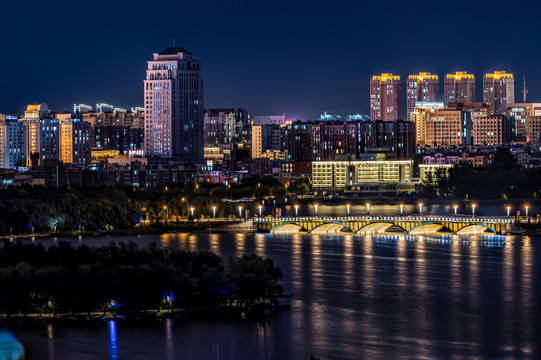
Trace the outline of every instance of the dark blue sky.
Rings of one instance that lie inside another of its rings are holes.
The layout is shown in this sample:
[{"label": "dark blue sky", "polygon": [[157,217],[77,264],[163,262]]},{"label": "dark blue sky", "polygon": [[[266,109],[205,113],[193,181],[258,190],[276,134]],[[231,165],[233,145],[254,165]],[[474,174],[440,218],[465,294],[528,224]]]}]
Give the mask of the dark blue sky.
[{"label": "dark blue sky", "polygon": [[476,74],[478,99],[484,72],[502,69],[515,73],[517,98],[525,74],[530,91],[528,100],[541,102],[540,26],[541,0],[489,1],[424,1],[416,0],[362,1],[207,1],[203,0],[181,1],[56,0],[52,1],[2,1],[0,5],[0,69],[1,73],[0,112],[22,112],[28,102],[47,102],[52,110],[72,110],[72,104],[105,102],[124,107],[142,104],[142,83],[147,62],[153,54],[171,45],[174,37],[177,44],[195,53],[202,62],[205,85],[205,107],[246,107],[255,114],[286,112],[290,118],[313,119],[324,110],[343,114],[369,111],[369,79],[372,74],[388,71],[403,76],[420,71],[429,71],[442,76],[459,68]]}]

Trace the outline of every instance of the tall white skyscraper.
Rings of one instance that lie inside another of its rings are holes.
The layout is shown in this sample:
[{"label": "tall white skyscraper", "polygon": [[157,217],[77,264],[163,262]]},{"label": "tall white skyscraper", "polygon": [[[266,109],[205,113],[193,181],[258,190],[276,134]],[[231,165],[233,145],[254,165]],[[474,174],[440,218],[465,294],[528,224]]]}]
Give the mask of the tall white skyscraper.
[{"label": "tall white skyscraper", "polygon": [[203,83],[200,63],[193,54],[179,47],[170,47],[159,53],[153,54],[153,60],[148,62],[148,67],[144,83],[145,117],[145,155],[150,156],[168,158],[188,163],[204,163],[204,129]]}]

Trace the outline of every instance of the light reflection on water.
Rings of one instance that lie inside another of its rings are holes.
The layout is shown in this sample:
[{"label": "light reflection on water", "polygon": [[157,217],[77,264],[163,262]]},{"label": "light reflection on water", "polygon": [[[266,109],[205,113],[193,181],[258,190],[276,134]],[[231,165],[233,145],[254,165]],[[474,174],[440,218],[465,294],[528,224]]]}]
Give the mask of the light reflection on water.
[{"label": "light reflection on water", "polygon": [[[77,353],[85,353],[84,359],[122,358],[135,359],[308,359],[311,353],[323,359],[392,358],[540,358],[537,339],[541,338],[539,311],[535,305],[539,303],[539,258],[541,250],[538,239],[506,236],[476,237],[444,236],[412,236],[406,235],[381,237],[309,235],[274,236],[269,234],[178,234],[133,238],[145,245],[153,238],[163,246],[208,250],[227,258],[253,252],[272,258],[283,269],[285,276],[283,283],[287,293],[293,295],[292,308],[254,323],[220,322],[178,322],[165,319],[162,326],[140,328],[119,322],[107,322],[108,340],[99,328],[55,326],[50,325],[41,330],[14,330],[21,341],[36,354],[38,349],[49,349],[48,354],[31,358],[56,360],[78,358]],[[106,238],[105,242],[123,240],[127,238]],[[83,243],[90,244],[93,239],[82,239]]]}]

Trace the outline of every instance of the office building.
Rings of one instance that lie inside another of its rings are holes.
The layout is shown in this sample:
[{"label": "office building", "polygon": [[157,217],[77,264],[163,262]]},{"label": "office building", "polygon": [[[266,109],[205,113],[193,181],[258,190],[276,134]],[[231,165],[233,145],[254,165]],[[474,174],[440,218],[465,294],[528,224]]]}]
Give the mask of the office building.
[{"label": "office building", "polygon": [[114,106],[112,105],[107,104],[103,103],[100,103],[96,104],[96,111],[100,114],[108,112],[114,112]]},{"label": "office building", "polygon": [[347,188],[353,188],[361,186],[365,184],[394,184],[410,182],[413,175],[413,160],[384,160],[380,161],[316,161],[312,162],[312,182],[314,190],[344,190]]},{"label": "office building", "polygon": [[531,118],[541,116],[541,103],[508,103],[506,106],[506,115],[515,118],[516,134],[516,142],[524,142],[528,141],[528,138],[533,135],[530,131]]},{"label": "office building", "polygon": [[194,54],[179,47],[170,47],[159,53],[153,54],[153,60],[149,61],[144,83],[145,111],[145,155],[153,157],[170,158],[187,163],[204,163],[204,122],[203,85],[200,61],[195,58]]},{"label": "office building", "polygon": [[436,102],[439,98],[439,80],[437,75],[433,75],[427,72],[422,72],[417,75],[409,75],[406,85],[407,105],[407,121],[411,120],[411,114],[414,110],[417,103],[422,102],[424,103],[429,102]]},{"label": "office building", "polygon": [[382,121],[391,121],[400,119],[401,84],[400,77],[392,74],[385,73],[378,76],[373,76],[370,81],[370,119],[373,121],[381,120]]},{"label": "office building", "polygon": [[253,117],[253,125],[257,126],[264,125],[285,125],[285,114],[281,114],[283,115],[257,115]]},{"label": "office building", "polygon": [[462,110],[452,109],[435,109],[434,111],[426,112],[425,115],[425,145],[435,148],[440,147],[449,147],[461,145],[463,144],[462,123]]},{"label": "office building", "polygon": [[17,116],[13,115],[4,115],[0,114],[0,169],[13,169],[19,166],[24,166],[26,157],[26,125],[24,122],[18,121]]},{"label": "office building", "polygon": [[496,71],[493,73],[488,73],[484,75],[483,82],[483,102],[491,107],[491,114],[501,115],[505,113],[507,104],[515,102],[514,89],[514,81],[513,74],[506,73],[505,71]]},{"label": "office building", "polygon": [[416,106],[410,116],[412,121],[415,125],[415,141],[418,146],[424,146],[426,143],[426,113],[433,112],[438,109],[442,109],[446,106],[441,102],[417,102]]},{"label": "office building", "polygon": [[475,79],[473,74],[469,74],[462,71],[458,71],[454,74],[447,74],[444,81],[444,96],[443,101],[446,106],[451,103],[462,102],[475,102]]}]

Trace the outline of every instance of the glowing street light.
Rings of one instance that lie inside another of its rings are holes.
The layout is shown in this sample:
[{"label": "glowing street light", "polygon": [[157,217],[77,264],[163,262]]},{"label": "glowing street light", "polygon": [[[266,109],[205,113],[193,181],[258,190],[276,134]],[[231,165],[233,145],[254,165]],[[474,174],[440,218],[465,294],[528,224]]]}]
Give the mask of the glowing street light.
[{"label": "glowing street light", "polygon": [[472,204],[472,217],[475,216],[475,210],[476,204]]},{"label": "glowing street light", "polygon": [[527,204],[525,207],[526,215],[526,217],[528,217],[528,213],[529,207]]},{"label": "glowing street light", "polygon": [[367,212],[367,216],[370,216],[370,204],[368,203],[366,204]]},{"label": "glowing street light", "polygon": [[261,205],[257,206],[259,207],[259,216],[261,219],[262,213],[262,206]]},{"label": "glowing street light", "polygon": [[404,205],[402,204],[400,204],[400,215],[403,216],[403,211]]},{"label": "glowing street light", "polygon": [[298,216],[298,210],[299,206],[297,205],[295,205],[295,212],[297,218]]},{"label": "glowing street light", "polygon": [[216,206],[213,206],[213,218],[216,218]]},{"label": "glowing street light", "polygon": [[455,203],[454,208],[454,215],[457,215],[458,204],[457,206]]},{"label": "glowing street light", "polygon": [[423,205],[422,203],[419,203],[419,211],[420,215],[422,215],[422,211]]},{"label": "glowing street light", "polygon": [[510,217],[510,208],[511,210],[510,206],[507,206],[507,216]]},{"label": "glowing street light", "polygon": [[190,207],[191,215],[192,219],[194,216],[194,207]]},{"label": "glowing street light", "polygon": [[316,204],[314,205],[315,209],[315,214],[317,218],[318,215],[318,204]]},{"label": "glowing street light", "polygon": [[239,213],[239,218],[242,218],[242,206],[240,206],[238,207]]},{"label": "glowing street light", "polygon": [[350,212],[350,204],[348,204],[346,205],[347,209],[347,214],[349,218]]}]

